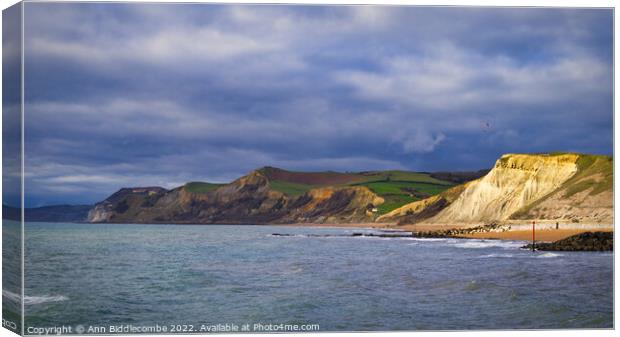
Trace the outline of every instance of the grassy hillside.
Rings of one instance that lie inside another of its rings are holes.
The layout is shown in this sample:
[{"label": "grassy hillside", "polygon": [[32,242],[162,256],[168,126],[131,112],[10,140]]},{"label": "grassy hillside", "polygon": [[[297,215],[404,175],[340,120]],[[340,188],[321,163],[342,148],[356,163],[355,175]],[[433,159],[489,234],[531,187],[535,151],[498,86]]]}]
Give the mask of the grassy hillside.
[{"label": "grassy hillside", "polygon": [[374,181],[357,184],[358,185],[366,186],[380,196],[384,198],[385,202],[378,206],[378,214],[382,215],[387,213],[406,204],[416,201],[421,200],[440,193],[454,185],[441,181],[430,183],[429,180],[434,181],[435,179],[423,174],[417,174],[408,177],[400,176],[403,178],[412,180],[393,180],[390,178],[380,181]]},{"label": "grassy hillside", "polygon": [[565,197],[568,197],[580,192],[591,189],[589,195],[595,195],[613,189],[613,159],[608,156],[581,155],[578,161],[577,160],[578,171],[571,179],[566,182],[564,186],[566,190]]},{"label": "grassy hillside", "polygon": [[379,180],[385,180],[407,182],[416,182],[433,184],[442,185],[453,185],[448,181],[442,180],[432,177],[430,173],[413,172],[395,170],[387,171],[378,172],[373,176],[368,177],[379,178]]},{"label": "grassy hillside", "polygon": [[452,183],[434,178],[428,173],[412,172],[392,170],[390,171],[376,172],[373,174],[366,175],[367,181],[354,184],[357,185],[366,186],[385,200],[383,204],[378,206],[378,215],[382,215],[409,203],[427,198],[440,193],[453,185]]},{"label": "grassy hillside", "polygon": [[467,183],[455,185],[446,189],[434,196],[406,204],[380,217],[377,221],[396,221],[401,224],[410,223],[415,223],[429,218],[437,214],[442,210],[447,207],[458,198],[470,182]]},{"label": "grassy hillside", "polygon": [[319,186],[306,184],[293,183],[291,182],[277,180],[275,181],[270,181],[270,187],[271,189],[291,196],[295,196],[303,194],[314,188],[320,187]]},{"label": "grassy hillside", "polygon": [[[322,172],[296,172],[270,167],[265,167],[257,170],[267,178],[271,189],[292,196],[298,196],[316,188],[331,186],[337,187],[356,186],[365,186],[385,200],[383,204],[378,206],[377,215],[383,215],[406,204],[436,195],[455,185],[455,183],[433,177],[431,173],[400,171],[402,170],[376,171],[371,171],[355,173],[343,173],[330,171]],[[208,193],[223,185],[204,182],[189,182],[182,188],[191,193]]]},{"label": "grassy hillside", "polygon": [[434,178],[428,173],[411,172],[394,170],[388,171],[374,171],[357,173],[315,172],[308,173],[300,172],[292,172],[270,167],[259,170],[268,177],[271,189],[292,196],[300,195],[314,188],[330,186],[365,186],[385,200],[383,204],[378,207],[378,215],[384,214],[405,204],[435,195],[452,186],[454,183]]},{"label": "grassy hillside", "polygon": [[[383,198],[385,202],[377,207],[377,215],[383,215],[408,203],[424,199],[437,194],[455,185],[454,182],[433,177],[431,173],[394,170],[385,171],[347,172],[343,173],[331,171],[319,172],[299,172],[289,171],[273,167],[264,167],[256,171],[267,177],[270,189],[293,197],[301,195],[315,188],[328,187],[366,186],[373,192]],[[224,185],[205,182],[190,182],[181,187],[188,192],[198,194],[209,193]]]}]

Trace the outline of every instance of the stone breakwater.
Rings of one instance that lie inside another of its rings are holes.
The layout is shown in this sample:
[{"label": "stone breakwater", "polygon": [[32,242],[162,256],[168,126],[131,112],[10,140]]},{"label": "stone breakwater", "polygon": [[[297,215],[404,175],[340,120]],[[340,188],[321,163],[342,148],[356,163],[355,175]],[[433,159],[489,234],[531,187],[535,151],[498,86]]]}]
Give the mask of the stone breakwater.
[{"label": "stone breakwater", "polygon": [[453,237],[457,238],[464,235],[477,233],[500,232],[510,231],[510,226],[495,224],[489,224],[475,227],[467,228],[459,228],[442,230],[426,231],[422,231],[414,232],[414,237],[427,238],[446,238]]},{"label": "stone breakwater", "polygon": [[[550,243],[535,243],[534,248],[538,250],[551,251],[613,251],[613,232],[586,232],[580,234],[574,235],[567,238]],[[532,244],[529,244],[521,248],[532,249]]]}]

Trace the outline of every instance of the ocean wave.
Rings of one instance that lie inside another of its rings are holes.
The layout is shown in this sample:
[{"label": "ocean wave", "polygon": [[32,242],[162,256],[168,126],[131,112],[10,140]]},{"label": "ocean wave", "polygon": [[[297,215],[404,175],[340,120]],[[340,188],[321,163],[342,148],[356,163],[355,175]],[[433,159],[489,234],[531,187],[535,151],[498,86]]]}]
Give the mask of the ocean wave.
[{"label": "ocean wave", "polygon": [[409,239],[415,241],[430,242],[446,242],[450,239],[446,238],[422,238],[415,237]]},{"label": "ocean wave", "polygon": [[[68,298],[64,296],[60,295],[45,295],[41,296],[24,296],[24,305],[33,305],[51,302],[59,302],[67,300]],[[21,302],[21,295],[5,290],[3,290],[2,293],[3,297],[12,301],[17,302]]]},{"label": "ocean wave", "polygon": [[3,298],[5,298],[11,301],[17,302],[21,302],[21,296],[12,292],[5,290],[2,291]]},{"label": "ocean wave", "polygon": [[477,258],[512,258],[516,256],[513,254],[489,254],[487,255],[482,255]]},{"label": "ocean wave", "polygon": [[465,290],[472,291],[478,290],[483,288],[483,286],[478,282],[474,280],[472,281],[471,281],[465,285]]},{"label": "ocean wave", "polygon": [[493,240],[485,240],[467,239],[462,242],[453,245],[459,248],[474,249],[489,248],[496,247],[500,248],[509,249],[519,248],[524,244],[520,242],[511,241]]},{"label": "ocean wave", "polygon": [[489,258],[550,258],[559,257],[563,255],[556,253],[547,252],[542,254],[538,253],[533,254],[529,253],[512,254],[508,253],[500,253],[490,254],[478,256],[478,258],[484,258],[482,259]]},{"label": "ocean wave", "polygon": [[561,256],[561,254],[555,253],[548,252],[535,256],[538,258],[550,258],[557,257]]},{"label": "ocean wave", "polygon": [[370,234],[379,234],[382,232],[377,230],[371,229],[356,229],[354,230],[346,230],[342,231],[342,233],[347,234],[359,233]]},{"label": "ocean wave", "polygon": [[353,234],[299,234],[277,233],[266,235],[268,237],[308,238],[317,239],[361,239],[384,240],[412,240],[412,237],[408,236],[384,236],[383,234],[371,233],[367,233],[357,234],[360,232],[356,232]]}]

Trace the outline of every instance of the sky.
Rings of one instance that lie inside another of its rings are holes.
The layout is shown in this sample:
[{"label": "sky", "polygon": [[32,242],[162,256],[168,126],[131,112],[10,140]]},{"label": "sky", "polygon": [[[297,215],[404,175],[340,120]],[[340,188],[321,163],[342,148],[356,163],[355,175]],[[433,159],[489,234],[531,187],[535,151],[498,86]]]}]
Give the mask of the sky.
[{"label": "sky", "polygon": [[612,154],[613,11],[605,9],[432,7],[241,5],[112,3],[25,3],[25,138],[26,204],[30,207],[62,203],[83,204],[98,202],[120,188],[130,186],[160,186],[171,189],[188,181],[229,182],[263,165],[303,171],[357,171],[391,169],[423,171],[454,171],[490,168],[501,154],[561,151]]}]

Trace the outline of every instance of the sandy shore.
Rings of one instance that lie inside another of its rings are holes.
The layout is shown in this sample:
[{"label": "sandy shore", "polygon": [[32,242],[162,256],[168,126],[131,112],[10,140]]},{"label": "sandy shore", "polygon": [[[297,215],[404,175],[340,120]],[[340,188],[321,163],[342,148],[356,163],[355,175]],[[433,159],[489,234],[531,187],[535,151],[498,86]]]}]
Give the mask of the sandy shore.
[{"label": "sandy shore", "polygon": [[[336,224],[332,223],[296,223],[294,224],[285,224],[280,226],[305,227],[333,227],[356,228],[365,229],[369,228],[398,230],[409,231],[428,231],[445,230],[459,228],[475,227],[482,224],[457,225],[435,224],[424,224],[398,225],[395,223],[340,223]],[[479,239],[521,240],[531,241],[532,237],[532,230],[510,230],[512,231],[500,232],[476,233],[463,235],[463,237]],[[543,241],[550,242],[559,240],[574,235],[581,233],[596,230],[580,229],[541,229],[536,231],[536,241]],[[608,229],[598,229],[595,231],[614,231],[609,227]]]},{"label": "sandy shore", "polygon": [[[532,231],[514,230],[515,231],[499,232],[478,233],[463,235],[463,236],[468,238],[485,239],[521,240],[532,241]],[[553,230],[537,230],[535,233],[536,241],[545,241],[550,242],[555,241],[574,235],[585,232],[591,231],[593,230],[579,229],[560,229],[556,230],[552,229]],[[601,231],[614,231],[610,229],[602,229]]]}]

